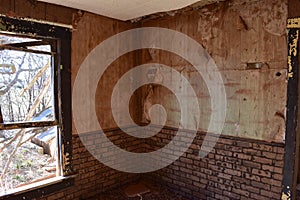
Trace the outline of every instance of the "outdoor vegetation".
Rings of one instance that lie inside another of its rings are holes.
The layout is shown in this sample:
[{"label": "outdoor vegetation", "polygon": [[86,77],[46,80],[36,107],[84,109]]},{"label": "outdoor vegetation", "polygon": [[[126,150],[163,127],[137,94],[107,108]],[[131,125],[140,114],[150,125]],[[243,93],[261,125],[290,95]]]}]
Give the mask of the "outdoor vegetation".
[{"label": "outdoor vegetation", "polygon": [[[27,122],[50,121],[54,120],[53,78],[52,71],[52,56],[44,54],[34,53],[17,49],[0,48],[0,123],[14,123]],[[57,127],[41,127],[5,130],[0,130],[0,193],[23,185],[27,183],[35,182],[43,177],[50,177],[55,175],[56,165],[56,153],[50,151],[56,148],[56,141]],[[0,35],[0,47],[4,47],[10,44],[38,41],[35,39],[11,36],[7,35]],[[27,49],[47,51],[52,51],[50,45],[41,45],[37,46],[31,46]]]}]

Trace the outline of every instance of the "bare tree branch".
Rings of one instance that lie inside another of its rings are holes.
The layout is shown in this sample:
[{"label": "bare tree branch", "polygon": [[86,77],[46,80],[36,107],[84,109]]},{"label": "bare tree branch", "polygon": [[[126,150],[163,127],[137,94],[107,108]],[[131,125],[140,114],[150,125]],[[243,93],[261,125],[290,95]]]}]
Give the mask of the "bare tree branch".
[{"label": "bare tree branch", "polygon": [[24,88],[20,95],[21,96],[34,85],[34,84],[38,79],[38,78],[42,76],[47,69],[48,69],[50,65],[50,61],[48,61],[48,62],[36,75],[33,79],[27,86],[28,87]]},{"label": "bare tree branch", "polygon": [[[11,154],[10,154],[0,177],[1,183],[3,182],[3,179],[7,171],[12,160],[18,149],[23,143],[22,143],[25,131],[23,130],[25,129],[22,129],[16,134],[20,136],[19,140]],[[26,118],[26,121],[30,120],[33,116],[35,112],[35,110],[38,106],[44,96],[47,92],[49,88],[50,84],[51,77],[48,77],[48,78],[45,83],[43,90],[41,91],[39,95],[36,99]],[[0,152],[4,151],[3,150],[3,148],[2,148]]]},{"label": "bare tree branch", "polygon": [[13,85],[17,83],[18,79],[19,76],[21,72],[23,72],[22,68],[21,68],[25,61],[26,55],[27,57],[27,53],[25,53],[19,66],[19,69],[16,74],[13,80],[8,84],[7,85],[5,88],[6,89],[0,90],[0,96],[1,96],[7,93]]},{"label": "bare tree branch", "polygon": [[[0,178],[2,181],[6,173],[13,158],[18,149],[18,148],[20,145],[23,139],[24,135],[25,134],[21,134],[18,142],[15,147],[13,151],[10,155],[7,161],[0,177]],[[22,131],[23,133],[23,130]]]},{"label": "bare tree branch", "polygon": [[[5,100],[5,97],[0,104],[6,108],[2,110],[5,117],[11,113],[15,113],[16,120],[21,121],[28,121],[32,120],[33,116],[42,109],[41,105],[48,101],[48,92],[51,85],[51,74],[50,77],[47,70],[50,66],[49,58],[52,55],[42,55],[29,53],[25,51],[22,53],[13,54],[9,51],[3,51],[0,56],[1,63],[12,63],[10,64],[0,64],[0,78],[1,82],[0,89],[0,96],[5,95],[4,97],[9,96],[6,94],[11,93],[11,99]],[[15,162],[15,158],[18,154],[18,148],[49,128],[46,127],[33,129],[25,129],[28,127],[18,127],[18,131],[11,132],[13,135],[8,132],[0,132],[3,136],[0,135],[0,153],[6,150],[7,154],[5,155],[6,159],[2,161],[4,166],[1,171],[0,176],[0,184],[3,188],[3,183],[5,184],[7,178],[11,178],[6,174],[10,173],[10,166]],[[28,94],[23,94],[29,90],[30,90],[30,100],[29,98],[30,105],[28,109],[25,109],[26,104],[28,104]],[[28,50],[31,52],[36,53],[42,51],[36,50]]]},{"label": "bare tree branch", "polygon": [[32,72],[37,70],[35,69],[20,69],[16,74],[16,75],[12,81],[4,88],[6,89],[0,90],[0,96],[1,96],[7,93],[10,89],[12,87],[17,83],[19,79],[18,78],[20,74],[20,73],[25,72]]},{"label": "bare tree branch", "polygon": [[[25,121],[29,121],[33,116],[35,112],[35,110],[44,96],[47,92],[50,86],[50,82],[51,78],[49,76],[44,85],[44,87],[37,98],[36,99],[26,118]],[[13,143],[23,132],[24,129],[22,129],[17,133],[16,133],[14,137],[0,149],[0,153],[4,151],[3,150]]]}]

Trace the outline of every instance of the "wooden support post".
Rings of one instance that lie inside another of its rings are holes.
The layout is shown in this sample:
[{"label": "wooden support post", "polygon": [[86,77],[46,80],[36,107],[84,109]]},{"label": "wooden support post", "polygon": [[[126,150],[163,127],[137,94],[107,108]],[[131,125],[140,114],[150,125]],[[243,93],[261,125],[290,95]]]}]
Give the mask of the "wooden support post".
[{"label": "wooden support post", "polygon": [[288,28],[288,74],[287,97],[286,127],[285,145],[284,164],[283,176],[282,185],[282,193],[281,200],[291,200],[296,198],[296,191],[297,167],[298,163],[297,154],[297,126],[298,104],[298,96],[299,68],[299,62],[298,58],[299,44],[300,18],[296,18],[292,19],[288,19],[287,30]]}]

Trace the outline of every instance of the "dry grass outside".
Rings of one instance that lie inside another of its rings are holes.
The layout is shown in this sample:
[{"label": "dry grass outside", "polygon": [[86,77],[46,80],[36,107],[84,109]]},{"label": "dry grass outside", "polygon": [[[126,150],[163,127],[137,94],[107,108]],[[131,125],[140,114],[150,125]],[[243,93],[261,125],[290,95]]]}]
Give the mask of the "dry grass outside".
[{"label": "dry grass outside", "polygon": [[[0,186],[0,194],[11,189],[14,189],[18,187],[26,185],[39,179],[55,175],[56,173],[56,161],[49,155],[43,153],[43,148],[36,145],[28,141],[18,148],[17,152],[12,159],[12,161],[9,166],[8,170],[4,176],[2,182]],[[14,147],[16,142],[13,142],[10,146],[4,149],[0,154],[0,174],[2,174],[4,168],[10,154]]]}]

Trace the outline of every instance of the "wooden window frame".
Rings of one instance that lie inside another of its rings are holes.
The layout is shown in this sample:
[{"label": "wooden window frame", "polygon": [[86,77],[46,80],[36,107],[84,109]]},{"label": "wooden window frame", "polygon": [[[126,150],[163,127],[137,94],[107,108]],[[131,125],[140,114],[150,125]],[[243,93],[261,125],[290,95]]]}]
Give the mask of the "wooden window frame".
[{"label": "wooden window frame", "polygon": [[[72,112],[71,108],[72,104],[71,99],[71,28],[60,26],[37,22],[29,19],[10,18],[5,16],[0,16],[0,32],[7,33],[12,33],[17,35],[32,36],[35,38],[42,38],[51,41],[51,48],[55,47],[56,52],[49,52],[55,57],[54,62],[55,67],[54,72],[54,89],[55,102],[55,119],[57,120],[46,122],[34,122],[12,123],[3,123],[3,119],[1,119],[0,126],[0,130],[3,130],[17,128],[25,128],[60,125],[60,130],[58,144],[60,148],[59,159],[61,162],[61,176],[41,182],[40,184],[32,184],[31,187],[23,189],[13,190],[0,198],[3,199],[27,199],[38,198],[58,191],[74,184],[72,157]],[[21,43],[21,46],[15,45],[2,45],[1,48],[16,50],[24,50]],[[34,52],[37,53],[48,53],[46,52]]]}]

